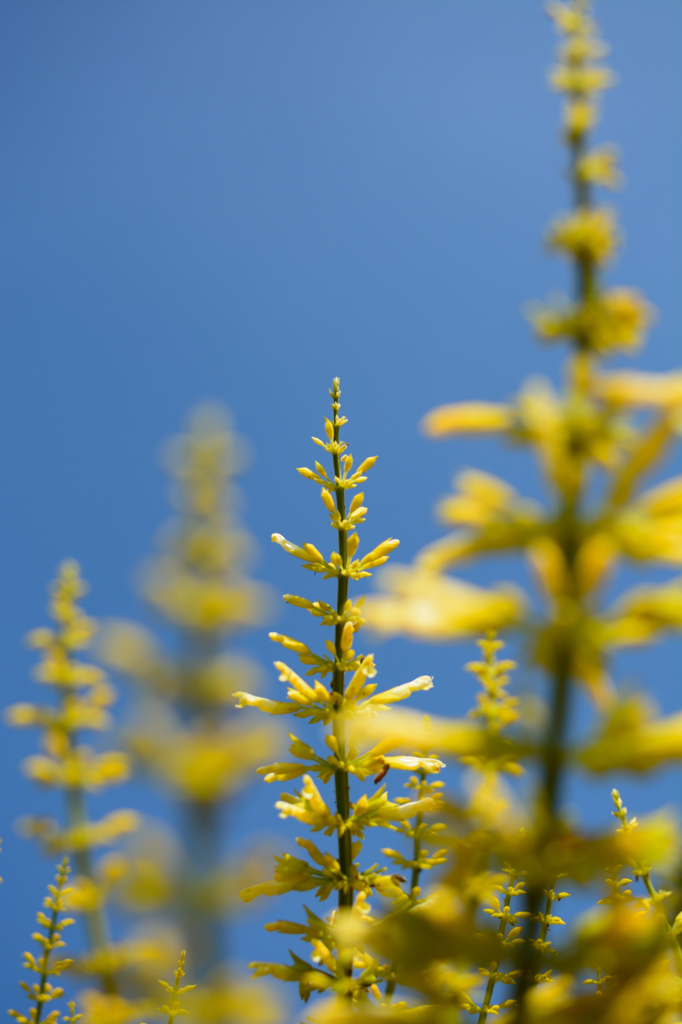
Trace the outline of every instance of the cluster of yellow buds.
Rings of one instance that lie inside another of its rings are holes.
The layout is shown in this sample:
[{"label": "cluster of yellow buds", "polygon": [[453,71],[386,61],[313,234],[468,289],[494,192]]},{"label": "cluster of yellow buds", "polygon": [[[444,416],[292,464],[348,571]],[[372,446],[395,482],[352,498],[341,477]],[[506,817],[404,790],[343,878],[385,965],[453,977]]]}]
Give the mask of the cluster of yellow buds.
[{"label": "cluster of yellow buds", "polygon": [[188,1010],[183,1007],[180,1001],[180,997],[188,992],[192,991],[197,987],[194,984],[190,985],[181,986],[180,981],[185,975],[184,965],[187,951],[183,950],[180,955],[177,968],[174,973],[174,983],[172,986],[168,983],[162,980],[158,982],[162,987],[170,996],[169,1003],[158,1007],[158,1012],[167,1014],[167,1024],[174,1024],[175,1018],[179,1015],[188,1015]]},{"label": "cluster of yellow buds", "polygon": [[500,971],[500,961],[507,948],[513,948],[524,940],[519,936],[523,930],[522,922],[528,916],[528,912],[522,910],[512,911],[511,906],[512,899],[527,895],[522,880],[509,865],[504,865],[504,872],[507,877],[508,885],[496,884],[493,888],[503,896],[503,902],[496,896],[491,897],[492,907],[485,907],[483,912],[499,922],[496,936],[500,946],[500,959],[491,962],[489,968],[479,967],[479,974],[487,979],[485,993],[481,1006],[472,1001],[463,1007],[472,1015],[478,1014],[479,1020],[482,1024],[490,1014],[499,1015],[499,1010],[515,1006],[516,1002],[513,998],[504,1000],[501,1004],[493,1004],[492,999],[496,985],[500,983],[508,986],[515,985],[520,970]]},{"label": "cluster of yellow buds", "polygon": [[[27,995],[31,1005],[27,1016],[11,1008],[8,1012],[19,1024],[58,1024],[60,1017],[60,1009],[53,1009],[44,1016],[43,1011],[47,1004],[64,996],[63,988],[50,984],[49,978],[61,975],[73,963],[72,959],[52,959],[53,951],[63,948],[66,944],[62,936],[63,929],[75,923],[73,919],[64,917],[65,901],[70,890],[67,886],[70,870],[68,858],[58,865],[54,884],[48,886],[48,893],[43,902],[44,910],[37,913],[37,924],[45,931],[35,931],[32,936],[42,950],[38,957],[29,952],[24,953],[24,967],[38,975],[38,981],[31,984],[21,981],[20,985]],[[82,1016],[75,1013],[75,1003],[69,1003],[70,1016],[61,1018],[74,1024]]]},{"label": "cluster of yellow buds", "polygon": [[519,719],[519,698],[509,694],[506,689],[510,680],[510,672],[516,668],[516,663],[510,659],[498,660],[497,653],[505,644],[491,631],[486,638],[477,642],[483,657],[481,661],[470,662],[464,667],[476,676],[481,688],[476,697],[477,705],[470,713],[470,717],[481,720],[489,742],[488,747],[480,753],[466,754],[459,761],[473,769],[473,780],[469,803],[469,811],[477,820],[492,825],[498,825],[508,809],[509,797],[502,782],[502,774],[521,775],[525,770],[516,758],[516,753],[512,746],[495,744],[505,729]]}]

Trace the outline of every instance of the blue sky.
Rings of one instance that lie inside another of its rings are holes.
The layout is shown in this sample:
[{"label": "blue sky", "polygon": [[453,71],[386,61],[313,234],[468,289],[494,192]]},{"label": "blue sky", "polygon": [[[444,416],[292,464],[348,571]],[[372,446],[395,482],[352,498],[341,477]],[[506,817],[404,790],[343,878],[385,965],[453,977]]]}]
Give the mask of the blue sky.
[{"label": "blue sky", "polygon": [[[5,0],[1,5],[3,294],[2,397],[2,662],[5,700],[30,699],[29,656],[20,643],[25,631],[44,621],[45,585],[62,557],[77,557],[92,585],[92,614],[144,616],[131,581],[168,512],[157,449],[201,398],[226,402],[254,452],[244,482],[245,518],[260,547],[254,572],[282,593],[304,585],[296,565],[268,542],[271,532],[326,543],[326,522],[315,493],[293,470],[313,458],[309,436],[320,431],[331,376],[340,375],[353,449],[381,456],[368,486],[367,542],[400,536],[403,561],[439,532],[431,508],[459,466],[481,465],[532,492],[538,485],[525,457],[485,442],[429,443],[416,432],[420,415],[439,402],[467,398],[504,399],[529,373],[557,374],[557,355],[535,344],[520,312],[525,301],[568,286],[565,268],[542,250],[544,225],[566,201],[556,99],[543,82],[555,40],[539,3],[496,0],[135,0]],[[675,0],[603,0],[598,9],[621,84],[607,96],[602,137],[619,144],[628,185],[619,198],[627,244],[610,278],[642,288],[662,313],[639,365],[661,370],[681,361],[682,6]],[[19,777],[17,762],[34,749],[34,735],[3,736],[3,913],[13,927],[2,936],[3,996],[15,1001],[19,962],[50,867],[11,828],[17,814],[50,804]],[[437,697],[424,696],[424,708],[460,714],[471,704],[471,683],[459,667],[471,648],[430,648],[398,642],[377,649],[383,682],[395,683],[425,672],[436,676]],[[623,671],[651,686],[665,709],[679,707],[679,644],[633,658]],[[270,809],[276,792],[257,784],[236,828],[279,834],[289,846],[294,834]],[[262,938],[259,922],[294,909],[270,903],[244,932],[241,959],[278,953],[277,937]],[[599,816],[609,782],[575,791],[586,817]],[[132,788],[112,793],[110,806],[136,803],[159,814],[154,794]],[[244,642],[266,667],[274,656],[263,631]],[[670,772],[659,781],[656,803],[673,798],[680,776]],[[514,578],[514,566],[472,570],[471,579]],[[309,625],[280,611],[270,625],[304,631]],[[632,784],[644,806],[653,800]]]}]

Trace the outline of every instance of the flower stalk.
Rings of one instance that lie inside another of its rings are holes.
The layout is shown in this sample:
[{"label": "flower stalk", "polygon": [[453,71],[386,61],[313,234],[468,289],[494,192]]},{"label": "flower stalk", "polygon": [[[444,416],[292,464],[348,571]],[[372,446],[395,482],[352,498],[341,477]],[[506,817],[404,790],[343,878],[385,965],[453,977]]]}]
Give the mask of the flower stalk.
[{"label": "flower stalk", "polygon": [[[74,923],[73,919],[64,917],[65,900],[70,890],[66,887],[70,870],[68,857],[58,865],[54,884],[49,886],[49,894],[42,903],[49,914],[39,911],[37,917],[38,924],[44,931],[33,932],[33,937],[42,951],[37,958],[29,952],[24,953],[24,967],[38,975],[38,980],[31,985],[21,980],[20,985],[34,1005],[30,1006],[28,1016],[12,1009],[7,1012],[20,1024],[58,1024],[60,1011],[54,1008],[44,1018],[43,1013],[47,1004],[62,997],[64,993],[63,989],[50,983],[49,978],[61,975],[73,963],[71,959],[52,960],[53,951],[65,947],[65,942],[62,936],[63,929]],[[72,1019],[74,1015],[74,1004],[69,1004]]]},{"label": "flower stalk", "polygon": [[[332,452],[334,479],[334,495],[338,517],[338,550],[341,569],[337,578],[337,598],[336,605],[337,619],[334,629],[335,658],[332,682],[332,690],[343,699],[345,682],[344,657],[344,612],[348,599],[349,578],[348,551],[348,528],[346,516],[345,489],[342,485],[343,476],[341,462],[342,445],[340,439],[340,431],[345,419],[340,417],[340,381],[335,377],[331,391],[333,416],[332,425]],[[351,880],[352,864],[352,842],[350,830],[346,827],[350,814],[350,794],[349,775],[345,766],[347,758],[345,721],[342,716],[336,716],[333,721],[333,733],[338,746],[340,764],[334,775],[337,811],[344,827],[339,830],[338,839],[339,860],[341,876],[348,881],[339,891],[339,908],[351,908],[353,901],[353,892]],[[349,977],[352,973],[352,964],[348,963],[346,970]]]},{"label": "flower stalk", "polygon": [[[241,895],[246,902],[258,896],[315,889],[321,901],[335,894],[337,907],[323,918],[307,910],[307,923],[276,921],[267,929],[302,936],[312,947],[309,962],[292,952],[292,964],[253,963],[256,976],[271,974],[280,979],[297,982],[304,1001],[315,991],[332,991],[348,1006],[370,999],[382,1006],[391,999],[397,981],[391,964],[370,954],[364,937],[375,925],[367,898],[374,892],[398,906],[414,906],[417,894],[403,892],[404,877],[375,864],[366,869],[359,864],[366,828],[381,827],[408,835],[414,846],[412,864],[417,873],[439,861],[420,845],[425,837],[432,838],[438,829],[423,818],[437,808],[436,785],[422,785],[415,775],[408,784],[418,790],[416,797],[389,799],[385,784],[352,800],[350,776],[360,783],[373,776],[377,787],[390,769],[437,773],[444,764],[435,757],[417,752],[406,757],[389,753],[403,743],[401,735],[381,730],[376,738],[375,718],[416,691],[432,689],[432,680],[427,675],[376,694],[374,656],[356,654],[354,636],[362,626],[363,599],[349,597],[349,583],[369,577],[373,568],[384,563],[398,542],[390,538],[360,558],[358,528],[367,515],[363,493],[356,493],[348,505],[345,491],[359,489],[376,458],[365,459],[357,468],[340,431],[347,419],[340,415],[340,384],[336,378],[331,387],[332,417],[325,420],[325,439],[312,438],[331,458],[331,473],[318,461],[314,470],[303,467],[298,473],[321,486],[321,497],[336,535],[336,548],[328,559],[312,543],[296,544],[275,533],[272,539],[310,571],[336,581],[336,604],[289,594],[284,596],[288,604],[304,609],[334,631],[322,656],[296,638],[272,632],[271,639],[297,654],[308,678],[301,677],[283,661],[274,662],[281,681],[287,684],[286,701],[265,699],[246,692],[236,692],[240,707],[254,707],[272,715],[287,714],[325,726],[326,757],[291,732],[293,762],[274,763],[258,769],[268,782],[285,781],[303,776],[303,787],[294,794],[283,793],[276,805],[282,818],[292,818],[337,839],[334,855],[301,836],[296,841],[310,860],[286,854],[277,859],[274,880],[246,888]],[[312,775],[324,785],[333,781],[335,801],[330,808]],[[384,853],[402,867],[408,862],[399,852],[385,849]]]},{"label": "flower stalk", "polygon": [[111,956],[111,940],[106,905],[112,881],[106,863],[95,865],[92,854],[100,845],[107,845],[140,827],[140,816],[130,809],[111,812],[99,821],[90,820],[86,795],[126,781],[130,774],[129,758],[121,751],[98,753],[80,741],[83,730],[107,731],[112,723],[109,709],[117,696],[102,669],[78,658],[78,652],[91,647],[98,625],[86,615],[77,601],[88,592],[77,562],[67,560],[60,565],[57,579],[51,585],[49,610],[55,626],[31,631],[27,642],[42,653],[36,672],[38,682],[53,689],[56,699],[53,705],[21,703],[9,707],[4,715],[11,725],[40,727],[43,753],[26,758],[22,766],[26,774],[37,782],[64,791],[65,824],[36,816],[22,820],[24,833],[38,838],[48,852],[65,851],[70,854],[76,869],[70,900],[72,908],[83,916],[89,953],[81,967],[98,976],[103,991],[113,996],[119,990]]}]

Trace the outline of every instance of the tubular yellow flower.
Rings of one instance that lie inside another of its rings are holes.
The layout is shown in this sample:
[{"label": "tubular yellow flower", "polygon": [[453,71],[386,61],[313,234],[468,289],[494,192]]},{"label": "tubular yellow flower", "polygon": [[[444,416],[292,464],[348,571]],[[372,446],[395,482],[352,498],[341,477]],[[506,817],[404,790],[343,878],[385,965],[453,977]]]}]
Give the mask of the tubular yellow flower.
[{"label": "tubular yellow flower", "polygon": [[439,438],[465,433],[489,433],[506,432],[513,423],[513,411],[509,406],[484,402],[467,402],[439,406],[422,419],[421,428],[426,437]]},{"label": "tubular yellow flower", "polygon": [[634,408],[651,408],[674,411],[682,406],[682,371],[659,373],[635,371],[616,371],[598,376],[595,380],[595,390],[599,396],[612,405]]}]

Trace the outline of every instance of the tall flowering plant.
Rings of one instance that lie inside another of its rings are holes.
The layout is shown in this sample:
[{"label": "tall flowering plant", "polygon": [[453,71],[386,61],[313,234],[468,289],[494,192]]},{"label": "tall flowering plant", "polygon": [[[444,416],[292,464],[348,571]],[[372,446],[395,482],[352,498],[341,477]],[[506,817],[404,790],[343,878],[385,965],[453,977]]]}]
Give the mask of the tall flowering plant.
[{"label": "tall flowering plant", "polygon": [[[358,529],[368,514],[360,488],[377,457],[366,458],[357,467],[341,432],[347,421],[340,413],[340,384],[336,378],[330,391],[332,416],[325,419],[325,439],[312,439],[328,455],[328,466],[316,461],[314,470],[301,467],[299,474],[321,487],[321,499],[336,537],[336,548],[327,558],[313,543],[294,544],[277,533],[271,538],[312,573],[336,582],[335,600],[328,601],[287,594],[284,601],[307,612],[333,633],[319,654],[305,642],[273,632],[270,639],[296,654],[306,673],[302,677],[284,661],[275,661],[280,681],[286,685],[286,699],[269,699],[238,691],[239,707],[255,707],[273,716],[287,715],[323,726],[324,747],[315,746],[290,733],[292,761],[259,767],[267,782],[285,782],[303,776],[303,786],[293,794],[284,793],[276,805],[281,816],[336,839],[333,849],[322,848],[305,835],[296,842],[306,856],[286,854],[278,858],[273,879],[244,889],[243,900],[313,889],[321,902],[333,896],[337,907],[323,916],[307,909],[305,922],[277,921],[266,928],[299,936],[311,946],[309,960],[292,953],[291,964],[254,962],[256,975],[271,974],[283,980],[297,982],[302,997],[307,1000],[312,992],[334,992],[352,1004],[390,1005],[397,980],[391,962],[375,958],[357,938],[358,929],[372,920],[368,900],[374,892],[396,907],[419,904],[421,873],[442,862],[444,851],[432,848],[443,826],[431,822],[428,816],[438,808],[439,782],[431,780],[444,764],[426,749],[402,755],[391,753],[401,740],[387,735],[378,742],[366,741],[366,724],[415,692],[431,690],[432,680],[427,675],[376,693],[374,656],[356,651],[356,635],[363,624],[363,598],[351,594],[351,584],[369,578],[372,569],[384,563],[399,542],[390,538],[361,556]],[[409,844],[402,852],[387,848],[383,852],[393,865],[362,864],[364,832],[377,826],[405,836]],[[414,773],[407,783],[413,794],[391,799],[383,781],[390,769]],[[333,786],[331,797],[323,793],[325,785]]]},{"label": "tall flowering plant", "polygon": [[144,596],[160,620],[161,636],[133,622],[111,621],[105,631],[100,649],[106,662],[133,680],[139,697],[133,721],[127,731],[128,745],[137,765],[161,786],[176,811],[180,826],[178,839],[165,843],[156,835],[143,836],[130,853],[118,890],[128,906],[177,927],[195,976],[202,980],[197,993],[187,997],[191,1010],[207,1020],[271,1019],[272,1004],[244,989],[225,970],[230,951],[227,924],[244,869],[227,854],[230,803],[247,785],[256,765],[278,742],[274,727],[259,724],[248,727],[231,712],[233,690],[257,676],[257,665],[227,645],[241,632],[263,620],[266,588],[246,575],[251,540],[237,521],[235,477],[241,468],[241,444],[218,407],[203,407],[192,416],[187,431],[172,440],[165,451],[177,514],[162,533],[159,553],[149,561],[142,575]]},{"label": "tall flowering plant", "polygon": [[[460,639],[472,632],[472,611],[479,611],[479,625],[490,624],[503,587],[479,596],[449,572],[464,563],[500,552],[524,554],[541,593],[537,604],[518,591],[509,624],[523,629],[530,665],[545,674],[546,710],[518,720],[508,737],[519,763],[533,767],[534,799],[518,806],[512,822],[501,816],[487,823],[483,847],[489,868],[504,868],[513,886],[509,899],[521,899],[523,917],[506,909],[507,926],[521,927],[505,973],[496,954],[487,968],[488,985],[514,984],[514,1000],[505,1011],[510,1019],[673,1021],[679,1016],[678,942],[670,896],[652,883],[652,865],[669,873],[678,845],[673,822],[663,815],[632,829],[616,806],[622,825],[615,835],[589,835],[570,819],[564,807],[568,779],[577,764],[590,771],[644,770],[682,756],[681,715],[657,718],[648,699],[620,692],[610,673],[611,654],[623,648],[656,642],[682,627],[682,581],[677,578],[627,589],[612,601],[605,588],[621,565],[678,567],[682,562],[682,476],[647,486],[646,479],[668,454],[682,427],[682,372],[653,373],[607,368],[609,358],[633,355],[641,346],[654,313],[637,289],[607,285],[605,274],[623,240],[614,209],[597,199],[599,189],[613,189],[621,181],[615,149],[591,143],[602,93],[614,80],[602,61],[606,51],[586,0],[547,7],[561,40],[550,84],[563,96],[563,129],[573,206],[550,224],[546,244],[570,263],[574,293],[563,301],[531,307],[531,323],[542,342],[568,344],[562,388],[535,377],[508,403],[466,402],[441,406],[427,415],[422,426],[430,438],[493,433],[532,452],[542,471],[547,497],[543,503],[523,497],[508,481],[475,469],[458,474],[454,492],[439,503],[439,516],[452,532],[422,550],[411,566],[385,571],[382,594],[366,602],[367,621],[379,631],[430,640]],[[404,977],[433,996],[441,1016],[454,1005],[484,1017],[498,1012],[485,994],[483,1002],[433,984],[436,962],[471,963],[462,944],[467,918],[467,872],[449,874],[451,919],[436,943],[443,918],[421,914],[422,942],[405,944]],[[584,882],[606,871],[610,892],[591,931],[576,932],[570,954],[553,953],[546,932],[557,923],[554,905],[566,873]],[[592,735],[578,743],[570,739],[579,688],[592,706]],[[644,900],[620,898],[619,866],[625,866],[648,887]],[[461,726],[451,722],[450,745],[443,735],[440,749],[468,757],[461,744]],[[416,926],[407,917],[384,935],[383,948],[395,950],[401,930]],[[589,996],[573,987],[589,965],[596,992]]]},{"label": "tall flowering plant", "polygon": [[120,862],[114,853],[97,858],[98,851],[141,827],[141,815],[130,809],[115,810],[96,820],[90,816],[89,798],[107,787],[127,781],[131,774],[130,757],[123,751],[111,750],[99,751],[85,741],[88,733],[105,733],[114,725],[110,709],[116,699],[116,692],[102,669],[84,657],[94,640],[99,625],[78,604],[88,591],[77,563],[71,560],[61,563],[57,577],[50,586],[49,612],[53,625],[35,629],[27,637],[29,645],[41,653],[34,678],[51,696],[37,703],[21,702],[6,708],[5,717],[10,726],[39,728],[41,752],[25,758],[22,770],[39,785],[63,793],[63,812],[60,820],[42,815],[25,816],[20,823],[23,834],[37,838],[49,854],[68,853],[77,871],[68,893],[69,908],[81,915],[85,927],[87,952],[78,959],[80,970],[92,976],[111,1003],[120,1006],[120,973],[129,969],[140,956],[140,950],[121,943],[113,944],[107,907],[120,874]]}]

